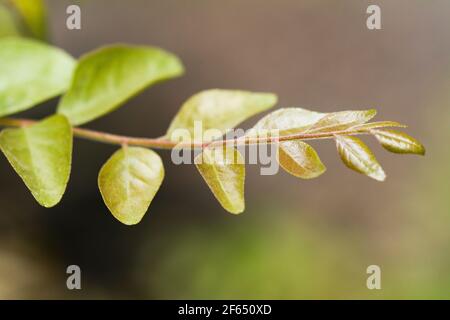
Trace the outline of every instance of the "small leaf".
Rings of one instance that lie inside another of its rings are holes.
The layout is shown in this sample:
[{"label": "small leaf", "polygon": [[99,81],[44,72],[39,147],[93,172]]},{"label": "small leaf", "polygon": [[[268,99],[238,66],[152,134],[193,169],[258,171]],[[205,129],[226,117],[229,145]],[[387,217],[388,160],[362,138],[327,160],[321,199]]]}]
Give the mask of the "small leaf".
[{"label": "small leaf", "polygon": [[4,37],[13,36],[19,36],[20,32],[13,17],[11,13],[5,6],[0,3],[0,38]]},{"label": "small leaf", "polygon": [[349,129],[357,131],[369,131],[372,129],[390,127],[400,127],[404,128],[408,126],[392,121],[381,121],[379,122],[372,122],[354,126],[350,128]]},{"label": "small leaf", "polygon": [[340,131],[345,130],[356,125],[362,124],[368,121],[373,118],[376,114],[376,110],[370,109],[371,110],[357,111],[345,111],[332,113],[328,114],[322,118],[317,122],[307,131],[308,133],[327,132]]},{"label": "small leaf", "polygon": [[61,94],[68,88],[75,64],[74,59],[60,49],[32,40],[21,38],[2,38],[0,44],[0,116],[4,116],[23,111],[51,98]]},{"label": "small leaf", "polygon": [[275,111],[262,118],[248,133],[247,135],[252,135],[278,129],[280,135],[283,134],[289,134],[305,132],[313,125],[326,115],[325,113],[321,113],[299,108],[283,108]]},{"label": "small leaf", "polygon": [[127,100],[134,96],[147,87],[161,81],[180,76],[183,72],[183,66],[177,57],[160,49],[149,47],[139,47],[119,45],[99,49],[82,57],[75,71],[71,87],[63,97],[57,111],[67,116],[73,125],[81,125],[100,117],[116,109]]},{"label": "small leaf", "polygon": [[105,203],[115,218],[124,224],[129,225],[133,225],[139,223],[149,208],[150,204],[160,187],[164,177],[164,168],[161,158],[153,151],[148,149],[136,147],[124,147],[116,152],[104,165],[99,172],[98,183],[101,194]]},{"label": "small leaf", "polygon": [[414,154],[425,155],[425,149],[423,145],[418,141],[412,137],[404,133],[393,130],[369,130],[376,138],[381,144],[384,148],[391,152],[395,153],[408,154]]},{"label": "small leaf", "polygon": [[0,133],[0,148],[7,158],[15,170],[23,180],[37,201],[44,207],[51,207],[57,204],[61,199],[64,193],[69,179],[71,167],[72,143],[72,129],[67,119],[61,115],[54,115],[34,125],[17,129],[6,129]]},{"label": "small leaf", "polygon": [[244,192],[245,170],[245,166],[242,157],[238,151],[231,147],[220,147],[213,149],[206,148],[202,154],[198,155],[195,159],[196,166],[203,178],[216,198],[220,203],[224,209],[231,213],[236,214],[242,213],[245,208]]},{"label": "small leaf", "polygon": [[342,160],[347,167],[372,178],[379,181],[385,181],[386,176],[382,168],[369,148],[358,138],[351,136],[342,136],[335,136],[338,152]]},{"label": "small leaf", "polygon": [[326,168],[321,161],[315,150],[309,145],[301,141],[288,141],[279,143],[278,154],[278,161],[282,168],[294,176],[304,179],[310,179],[318,177],[326,171]]},{"label": "small leaf", "polygon": [[240,123],[249,118],[274,106],[277,101],[276,95],[269,93],[256,93],[241,91],[215,89],[200,92],[188,99],[183,105],[180,110],[171,123],[166,136],[171,138],[173,132],[178,129],[187,129],[194,137],[194,125],[195,121],[202,121],[202,130],[217,129],[224,133],[228,129],[232,129]]},{"label": "small leaf", "polygon": [[27,28],[33,36],[38,39],[43,40],[47,39],[47,12],[45,4],[43,0],[9,0],[15,7],[20,14]]}]

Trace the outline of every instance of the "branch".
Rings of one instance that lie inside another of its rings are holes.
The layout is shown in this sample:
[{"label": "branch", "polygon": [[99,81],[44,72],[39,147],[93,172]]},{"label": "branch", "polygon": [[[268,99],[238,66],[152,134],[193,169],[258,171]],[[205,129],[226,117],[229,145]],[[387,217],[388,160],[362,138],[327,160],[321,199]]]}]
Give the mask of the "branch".
[{"label": "branch", "polygon": [[[302,133],[278,136],[276,137],[267,136],[263,137],[250,137],[246,136],[230,139],[225,139],[204,143],[182,143],[170,141],[166,137],[154,138],[131,137],[92,130],[77,127],[73,127],[73,133],[75,137],[103,143],[123,146],[124,145],[146,147],[156,149],[161,149],[170,150],[176,147],[180,148],[203,149],[207,147],[216,147],[222,145],[232,145],[237,146],[263,144],[269,144],[293,140],[306,140],[327,139],[332,138],[336,135],[356,135],[367,134],[367,132],[355,130],[346,130],[318,133]],[[0,126],[5,127],[25,127],[37,123],[37,120],[13,118],[0,118]]]}]

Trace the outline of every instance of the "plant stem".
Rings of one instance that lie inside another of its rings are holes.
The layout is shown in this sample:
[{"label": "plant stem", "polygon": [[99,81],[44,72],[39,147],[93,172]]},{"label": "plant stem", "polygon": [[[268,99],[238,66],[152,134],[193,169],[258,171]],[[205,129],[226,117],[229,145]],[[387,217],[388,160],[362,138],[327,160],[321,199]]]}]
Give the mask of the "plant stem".
[{"label": "plant stem", "polygon": [[[156,149],[164,149],[168,150],[178,148],[202,149],[208,147],[216,147],[222,145],[232,145],[236,146],[262,144],[269,144],[294,140],[304,140],[327,139],[332,138],[336,135],[356,135],[367,134],[363,131],[353,130],[345,130],[329,132],[315,133],[301,133],[277,136],[251,137],[241,137],[230,139],[225,139],[204,143],[182,143],[170,141],[166,137],[154,138],[150,138],[132,137],[114,134],[76,127],[73,127],[73,133],[75,137],[103,143],[123,146],[124,145],[146,147]],[[0,118],[0,127],[24,127],[32,125],[39,121],[29,119],[9,118]]]}]

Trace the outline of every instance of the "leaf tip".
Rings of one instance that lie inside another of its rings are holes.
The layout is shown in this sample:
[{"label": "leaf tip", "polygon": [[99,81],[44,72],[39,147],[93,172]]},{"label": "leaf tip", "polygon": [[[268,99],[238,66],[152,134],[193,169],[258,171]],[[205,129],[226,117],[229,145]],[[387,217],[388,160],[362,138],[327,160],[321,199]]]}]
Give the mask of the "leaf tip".
[{"label": "leaf tip", "polygon": [[380,165],[377,170],[374,172],[370,174],[367,175],[377,181],[382,182],[384,182],[385,181],[387,177],[385,172],[384,171]]},{"label": "leaf tip", "polygon": [[424,156],[426,155],[426,151],[425,147],[423,147],[421,152],[418,154]]},{"label": "leaf tip", "polygon": [[175,77],[181,76],[184,74],[186,70],[184,65],[179,57],[173,54],[171,54],[172,62],[172,66],[173,70],[172,70],[174,78]]},{"label": "leaf tip", "polygon": [[427,155],[426,154],[426,149],[424,145],[416,140],[416,141],[418,145],[417,144],[417,149],[415,153],[415,154],[423,156]]},{"label": "leaf tip", "polygon": [[245,210],[245,203],[242,203],[242,204],[231,208],[229,207],[226,208],[224,209],[233,215],[237,215],[235,216],[242,214]]},{"label": "leaf tip", "polygon": [[267,103],[270,104],[275,105],[278,101],[278,96],[276,94],[272,93],[266,93],[264,94],[267,100]]},{"label": "leaf tip", "polygon": [[45,199],[40,199],[38,196],[34,195],[36,200],[38,203],[40,205],[45,208],[52,208],[59,204],[62,198],[62,196],[58,199],[52,200],[54,201],[49,201]]}]

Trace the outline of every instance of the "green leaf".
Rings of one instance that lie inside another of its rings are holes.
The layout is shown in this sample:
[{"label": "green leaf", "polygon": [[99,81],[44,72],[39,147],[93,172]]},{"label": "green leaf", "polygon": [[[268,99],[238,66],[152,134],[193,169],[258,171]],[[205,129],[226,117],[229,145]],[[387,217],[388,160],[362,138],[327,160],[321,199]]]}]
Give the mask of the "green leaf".
[{"label": "green leaf", "polygon": [[71,87],[63,97],[57,111],[67,116],[73,125],[81,125],[100,117],[116,109],[127,100],[147,87],[164,80],[180,76],[183,72],[183,66],[177,57],[167,52],[157,48],[118,45],[99,49],[82,57],[76,69]]},{"label": "green leaf", "polygon": [[23,111],[51,98],[61,94],[68,88],[75,64],[74,59],[61,50],[36,41],[22,38],[2,38],[0,44],[0,116],[4,116]]},{"label": "green leaf", "polygon": [[101,194],[105,203],[115,218],[124,224],[129,225],[134,225],[139,223],[149,208],[150,204],[160,187],[164,177],[164,168],[160,157],[153,151],[148,149],[136,147],[124,147],[116,152],[104,165],[99,172],[98,183]]},{"label": "green leaf", "polygon": [[220,203],[224,209],[231,213],[236,214],[242,213],[245,208],[244,192],[245,172],[245,166],[241,154],[235,149],[231,147],[220,147],[213,149],[205,149],[202,154],[198,155],[195,159],[196,166],[203,178],[216,198]]},{"label": "green leaf", "polygon": [[311,146],[304,142],[300,141],[288,141],[279,143],[278,154],[278,160],[281,167],[289,173],[297,177],[304,179],[310,179],[318,177],[326,171],[326,167],[324,166],[315,150]]},{"label": "green leaf", "polygon": [[408,154],[414,154],[425,155],[425,149],[423,145],[418,141],[412,137],[404,133],[393,130],[369,130],[376,138],[380,142],[383,147],[389,151],[395,153]]},{"label": "green leaf", "polygon": [[382,128],[389,127],[400,127],[404,128],[408,126],[392,121],[381,121],[379,122],[374,122],[357,125],[350,128],[348,129],[359,131],[369,131],[372,129]]},{"label": "green leaf", "polygon": [[18,29],[16,24],[14,18],[11,13],[5,6],[0,3],[0,38],[10,36],[16,36],[20,35],[19,29]]},{"label": "green leaf", "polygon": [[20,14],[23,20],[25,25],[30,32],[34,37],[38,39],[43,40],[47,39],[47,12],[45,4],[43,0],[9,0],[15,7]]},{"label": "green leaf", "polygon": [[372,178],[379,181],[385,181],[386,176],[382,168],[369,148],[358,138],[351,136],[342,136],[335,136],[338,152],[342,160],[347,167]]},{"label": "green leaf", "polygon": [[373,118],[376,114],[376,110],[370,109],[371,110],[357,111],[346,111],[331,113],[328,114],[315,123],[312,127],[308,129],[307,133],[329,132],[345,130],[356,125],[362,124],[368,121]]},{"label": "green leaf", "polygon": [[282,108],[271,113],[259,120],[255,126],[249,131],[247,135],[263,134],[273,130],[278,130],[280,135],[285,134],[301,133],[307,131],[309,128],[326,115],[325,113],[321,113],[299,108]]},{"label": "green leaf", "polygon": [[194,121],[202,121],[202,130],[215,129],[220,130],[223,134],[228,129],[232,129],[240,123],[249,118],[274,106],[277,101],[276,95],[269,93],[256,93],[241,91],[215,89],[200,92],[188,99],[183,105],[180,110],[171,123],[166,136],[170,138],[176,129],[187,129],[194,137]]},{"label": "green leaf", "polygon": [[72,144],[72,129],[67,119],[61,115],[55,115],[41,121],[31,126],[15,129],[5,129],[0,134],[0,148],[7,158],[15,170],[23,180],[37,201],[44,207],[51,207],[59,203],[65,191],[69,179],[71,168]]}]

